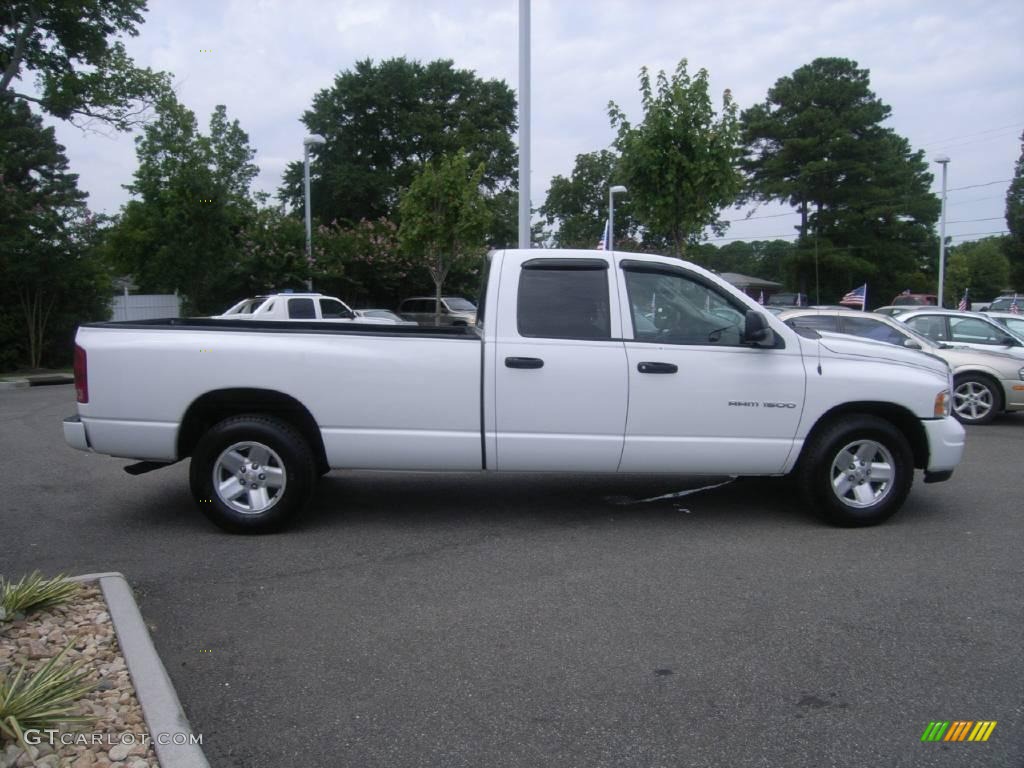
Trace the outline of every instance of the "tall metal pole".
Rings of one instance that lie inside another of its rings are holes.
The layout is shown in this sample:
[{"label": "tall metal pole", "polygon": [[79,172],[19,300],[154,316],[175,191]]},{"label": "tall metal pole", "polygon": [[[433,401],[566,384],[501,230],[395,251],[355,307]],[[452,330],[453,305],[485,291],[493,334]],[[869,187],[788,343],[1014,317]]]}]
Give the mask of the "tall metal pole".
[{"label": "tall metal pole", "polygon": [[310,195],[310,149],[308,144],[304,144],[304,190],[306,245],[307,265],[309,271],[309,275],[306,282],[307,291],[312,292],[313,288],[312,283],[312,262],[311,239],[311,218]]},{"label": "tall metal pole", "polygon": [[939,308],[943,307],[944,301],[944,284],[946,223],[947,177],[947,168],[950,158],[944,155],[936,158],[934,160],[942,165],[942,186],[941,209],[940,238],[940,251],[937,304]]},{"label": "tall metal pole", "polygon": [[608,245],[608,251],[614,251],[614,193],[615,187],[609,187],[609,222]]},{"label": "tall metal pole", "polygon": [[518,213],[519,221],[518,244],[520,249],[529,249],[531,244],[530,220],[531,216],[530,195],[530,0],[519,0],[519,209]]}]

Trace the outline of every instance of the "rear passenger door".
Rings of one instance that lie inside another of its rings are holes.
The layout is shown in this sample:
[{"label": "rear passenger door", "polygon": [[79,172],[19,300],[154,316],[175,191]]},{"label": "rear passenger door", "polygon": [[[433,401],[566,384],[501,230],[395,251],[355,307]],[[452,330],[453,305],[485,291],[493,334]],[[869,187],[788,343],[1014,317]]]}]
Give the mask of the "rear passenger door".
[{"label": "rear passenger door", "polygon": [[625,347],[617,331],[621,326],[610,280],[609,262],[601,258],[531,258],[520,264],[511,264],[503,269],[496,331],[494,385],[496,467],[501,470],[616,471],[621,457],[628,399],[628,382]]}]

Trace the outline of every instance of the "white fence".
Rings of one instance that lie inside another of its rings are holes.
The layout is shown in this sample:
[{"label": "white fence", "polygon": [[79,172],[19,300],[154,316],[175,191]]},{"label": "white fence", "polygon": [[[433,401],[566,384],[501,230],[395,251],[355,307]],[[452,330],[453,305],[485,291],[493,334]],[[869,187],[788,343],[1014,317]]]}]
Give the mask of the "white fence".
[{"label": "white fence", "polygon": [[115,295],[113,299],[111,321],[126,321],[152,319],[159,318],[180,317],[181,309],[181,298],[176,295]]}]

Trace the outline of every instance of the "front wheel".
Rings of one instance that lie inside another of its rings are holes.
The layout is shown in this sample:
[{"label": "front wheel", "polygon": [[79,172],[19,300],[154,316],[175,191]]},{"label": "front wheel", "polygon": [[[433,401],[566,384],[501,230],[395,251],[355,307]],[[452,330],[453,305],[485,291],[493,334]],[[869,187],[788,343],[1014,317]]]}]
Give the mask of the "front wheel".
[{"label": "front wheel", "polygon": [[900,508],[909,492],[913,480],[914,464],[911,449],[902,433],[889,422],[875,416],[858,415],[845,417],[824,428],[805,446],[798,477],[802,492],[809,505],[832,524],[858,528],[883,522]]},{"label": "front wheel", "polygon": [[264,533],[280,529],[308,504],[314,487],[317,465],[308,443],[291,425],[277,418],[253,414],[232,417],[218,423],[203,435],[193,453],[190,468],[190,484],[193,496],[201,511],[214,523],[225,530],[238,533]]},{"label": "front wheel", "polygon": [[955,379],[953,395],[953,415],[962,423],[968,425],[978,425],[990,423],[1002,408],[1001,397],[998,387],[987,377],[975,374],[966,374]]}]

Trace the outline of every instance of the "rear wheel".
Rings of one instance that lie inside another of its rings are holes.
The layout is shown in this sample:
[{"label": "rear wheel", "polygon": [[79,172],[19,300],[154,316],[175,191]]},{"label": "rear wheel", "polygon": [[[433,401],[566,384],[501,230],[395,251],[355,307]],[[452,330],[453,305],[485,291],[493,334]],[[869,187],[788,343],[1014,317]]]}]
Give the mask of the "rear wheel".
[{"label": "rear wheel", "polygon": [[904,435],[888,421],[871,415],[851,415],[838,420],[822,429],[804,448],[798,478],[805,499],[820,515],[833,524],[850,527],[868,526],[882,522],[898,510],[909,492],[913,478],[914,467],[912,451]]},{"label": "rear wheel", "polygon": [[987,377],[975,374],[966,374],[956,378],[954,382],[953,403],[953,414],[962,423],[970,425],[985,424],[991,422],[1002,408],[1002,397],[997,385]]},{"label": "rear wheel", "polygon": [[311,497],[317,472],[317,464],[308,444],[292,426],[277,418],[259,415],[242,415],[227,419],[214,426],[199,440],[191,460],[190,483],[193,496],[202,512],[215,524],[228,531],[242,533],[261,533],[279,530],[307,505]]}]

